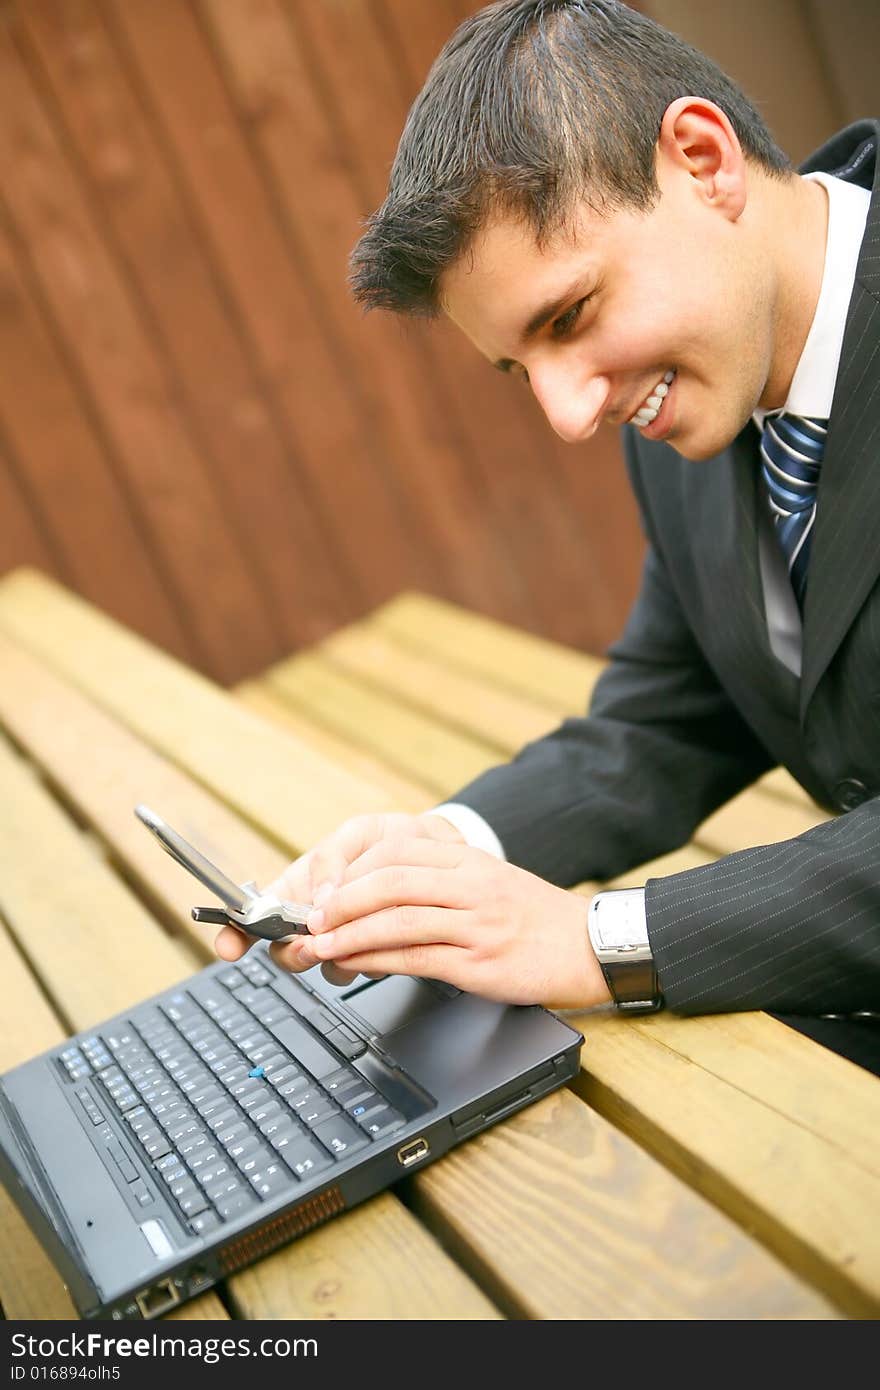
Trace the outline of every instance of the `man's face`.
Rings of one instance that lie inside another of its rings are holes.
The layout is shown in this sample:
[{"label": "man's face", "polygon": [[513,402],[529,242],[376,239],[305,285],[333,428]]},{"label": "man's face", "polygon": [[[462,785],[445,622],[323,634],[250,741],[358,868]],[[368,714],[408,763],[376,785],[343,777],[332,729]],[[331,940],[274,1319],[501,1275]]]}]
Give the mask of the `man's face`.
[{"label": "man's face", "polygon": [[[447,314],[493,364],[527,381],[555,431],[568,442],[584,441],[604,422],[615,425],[631,420],[651,396],[655,397],[636,422],[646,437],[665,440],[687,459],[707,459],[729,444],[744,426],[766,388],[773,354],[773,292],[765,263],[754,253],[747,205],[736,217],[707,197],[702,183],[661,158],[657,163],[661,197],[650,213],[622,210],[603,218],[581,204],[571,226],[540,250],[531,231],[514,219],[501,217],[486,224],[469,249],[442,277],[440,298]],[[643,424],[652,410],[660,410],[651,422]]]}]

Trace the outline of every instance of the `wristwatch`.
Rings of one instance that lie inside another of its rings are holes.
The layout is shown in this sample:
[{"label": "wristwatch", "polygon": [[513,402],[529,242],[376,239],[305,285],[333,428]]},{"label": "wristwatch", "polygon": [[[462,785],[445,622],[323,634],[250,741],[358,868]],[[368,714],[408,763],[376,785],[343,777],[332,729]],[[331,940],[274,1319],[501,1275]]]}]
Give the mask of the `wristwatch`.
[{"label": "wristwatch", "polygon": [[664,1005],[648,937],[644,901],[644,889],[602,890],[592,898],[588,914],[588,931],[591,944],[601,967],[613,1001],[619,1010],[633,1014],[655,1012]]}]

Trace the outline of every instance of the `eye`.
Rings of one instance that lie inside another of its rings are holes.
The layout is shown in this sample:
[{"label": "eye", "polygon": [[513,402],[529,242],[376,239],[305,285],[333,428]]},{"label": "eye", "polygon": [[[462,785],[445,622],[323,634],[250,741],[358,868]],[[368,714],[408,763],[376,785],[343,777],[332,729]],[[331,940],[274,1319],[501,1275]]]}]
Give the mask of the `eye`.
[{"label": "eye", "polygon": [[563,339],[571,333],[577,324],[582,308],[591,299],[593,295],[586,295],[578,301],[569,310],[551,323],[551,331],[554,338]]}]

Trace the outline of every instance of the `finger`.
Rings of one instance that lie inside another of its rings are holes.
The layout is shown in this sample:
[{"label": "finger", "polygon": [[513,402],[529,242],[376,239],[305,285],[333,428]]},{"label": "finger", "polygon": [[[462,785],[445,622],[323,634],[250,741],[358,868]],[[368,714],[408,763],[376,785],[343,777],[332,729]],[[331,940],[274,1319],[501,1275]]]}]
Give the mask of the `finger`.
[{"label": "finger", "polygon": [[451,869],[459,867],[468,849],[465,844],[453,841],[443,841],[403,834],[383,839],[363,850],[348,866],[342,882],[348,883],[378,869],[394,865],[403,865]]},{"label": "finger", "polygon": [[218,956],[222,959],[230,962],[234,962],[242,958],[255,942],[255,938],[233,926],[229,925],[223,927],[217,935],[214,942],[214,948]]},{"label": "finger", "polygon": [[415,944],[440,943],[460,948],[463,943],[469,914],[458,910],[440,907],[415,907],[407,905],[383,910],[366,915],[313,938],[310,949],[318,960],[336,960],[351,968],[346,958],[352,954],[390,949],[404,949]]},{"label": "finger", "polygon": [[468,989],[468,962],[466,953],[460,947],[435,943],[411,945],[404,948],[356,953],[334,964],[348,971],[368,975],[403,975],[442,980],[462,989]]},{"label": "finger", "polygon": [[383,834],[384,826],[382,817],[378,816],[359,816],[345,823],[335,832],[311,851],[309,857],[309,901],[316,902],[322,900],[332,887],[342,882],[348,865]]},{"label": "finger", "polygon": [[336,986],[344,986],[351,983],[358,975],[358,971],[350,971],[342,968],[334,962],[327,961],[322,964],[321,972],[325,980],[330,984]]},{"label": "finger", "polygon": [[469,905],[467,886],[456,874],[434,867],[415,867],[395,865],[378,869],[355,881],[342,885],[326,897],[322,907],[316,908],[308,915],[307,924],[311,935],[320,936],[347,923],[362,919],[390,908],[421,907],[435,907],[461,909]]},{"label": "finger", "polygon": [[274,942],[269,946],[269,953],[275,964],[285,971],[298,974],[312,967],[318,963],[318,958],[314,953],[310,937],[303,936],[297,936],[288,943]]}]

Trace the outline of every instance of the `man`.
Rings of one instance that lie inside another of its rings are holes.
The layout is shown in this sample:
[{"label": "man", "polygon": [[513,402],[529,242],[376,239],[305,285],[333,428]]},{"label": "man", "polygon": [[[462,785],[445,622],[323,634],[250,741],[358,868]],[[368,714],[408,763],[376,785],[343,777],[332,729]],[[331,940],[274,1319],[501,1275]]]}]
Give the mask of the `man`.
[{"label": "man", "polygon": [[[626,457],[649,543],[641,594],[584,719],[572,719],[426,816],[364,817],[348,823],[288,870],[279,888],[296,899],[313,893],[312,936],[274,951],[287,968],[424,974],[492,997],[571,1008],[603,1004],[691,1013],[762,1008],[816,1020],[799,1025],[872,1066],[874,1025],[849,1021],[880,1007],[880,422],[880,187],[877,122],[862,121],[833,139],[796,174],[743,94],[707,58],[616,0],[504,0],[468,20],[444,48],[407,120],[384,203],[353,254],[354,288],[362,302],[408,313],[446,313],[493,365],[527,383],[560,436],[578,443],[604,424],[624,425]],[[611,877],[685,842],[710,812],[777,763],[841,816],[792,841],[734,854],[710,866],[648,882],[643,893],[594,898],[587,930],[585,903],[563,886]],[[219,953],[233,960],[246,945],[231,929],[218,938]]]}]

